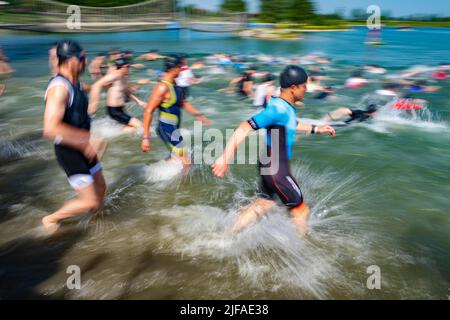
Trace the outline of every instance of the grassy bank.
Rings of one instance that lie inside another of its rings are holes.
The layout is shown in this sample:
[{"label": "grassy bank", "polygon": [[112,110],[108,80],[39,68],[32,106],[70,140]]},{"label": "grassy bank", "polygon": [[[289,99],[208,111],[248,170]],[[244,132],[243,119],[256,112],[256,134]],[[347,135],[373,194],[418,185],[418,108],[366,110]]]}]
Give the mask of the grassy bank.
[{"label": "grassy bank", "polygon": [[[275,24],[275,28],[280,29],[287,29],[306,30],[313,29],[317,30],[338,29],[347,29],[351,25],[357,25],[366,26],[366,20],[342,20],[332,19],[334,20],[326,19],[315,19],[301,24],[295,24],[287,22],[281,22]],[[403,20],[383,20],[382,18],[381,22],[384,26],[397,27],[401,26],[422,27],[450,27],[450,21],[425,21]],[[249,21],[255,23],[264,23],[266,22],[258,18],[254,18]]]}]

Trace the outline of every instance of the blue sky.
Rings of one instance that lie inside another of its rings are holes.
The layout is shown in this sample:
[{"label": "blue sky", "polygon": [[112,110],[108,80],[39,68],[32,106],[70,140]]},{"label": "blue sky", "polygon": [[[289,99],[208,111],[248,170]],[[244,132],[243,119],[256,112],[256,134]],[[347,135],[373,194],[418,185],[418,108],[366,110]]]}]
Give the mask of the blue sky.
[{"label": "blue sky", "polygon": [[[402,16],[414,14],[436,14],[450,16],[450,0],[366,0],[315,0],[320,13],[333,13],[338,8],[344,9],[347,14],[354,8],[366,8],[371,4],[379,5],[383,11],[388,9],[395,16]],[[222,2],[222,0],[178,0],[187,4],[195,4],[199,7],[207,9],[216,9]],[[254,12],[258,10],[259,2],[258,0],[246,0],[246,1],[251,12]]]}]

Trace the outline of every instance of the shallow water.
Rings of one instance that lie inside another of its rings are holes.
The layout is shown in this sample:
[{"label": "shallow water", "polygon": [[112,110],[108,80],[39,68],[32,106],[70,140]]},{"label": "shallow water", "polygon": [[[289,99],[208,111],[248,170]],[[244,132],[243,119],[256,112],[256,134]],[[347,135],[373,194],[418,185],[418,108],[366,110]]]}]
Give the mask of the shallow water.
[{"label": "shallow water", "polygon": [[[336,138],[299,135],[294,151],[292,170],[311,208],[311,233],[303,239],[297,236],[283,207],[278,206],[266,217],[233,239],[226,233],[239,210],[251,200],[258,183],[256,165],[233,165],[229,175],[222,181],[213,177],[207,164],[195,165],[189,173],[180,176],[180,166],[161,162],[168,153],[160,140],[154,139],[150,155],[140,152],[139,135],[120,135],[102,109],[95,118],[92,130],[108,138],[109,145],[102,162],[108,190],[105,208],[94,218],[87,215],[66,223],[59,234],[49,239],[41,236],[40,217],[55,210],[74,194],[54,158],[51,142],[41,139],[44,89],[48,80],[47,49],[57,35],[2,32],[0,41],[16,72],[13,77],[5,80],[6,90],[0,101],[0,174],[0,297],[91,299],[119,298],[128,299],[285,298],[342,299],[357,298],[448,299],[450,284],[450,182],[450,126],[449,83],[440,83],[444,88],[437,93],[418,94],[429,102],[424,112],[406,117],[385,107],[372,122],[338,129]],[[384,47],[365,47],[366,33],[363,28],[341,33],[308,34],[303,41],[269,42],[239,39],[230,35],[172,31],[74,35],[86,48],[90,59],[96,52],[108,50],[112,45],[141,52],[156,48],[163,52],[185,52],[200,55],[222,51],[239,54],[264,53],[286,58],[317,52],[334,59],[328,75],[336,79],[329,82],[338,88],[335,101],[317,101],[308,96],[298,114],[303,118],[317,119],[334,108],[343,106],[360,107],[379,86],[375,83],[354,92],[341,87],[354,65],[373,63],[383,65],[392,74],[416,65],[435,66],[450,56],[449,30],[425,28],[406,33],[388,29],[383,32]],[[223,131],[236,126],[255,112],[250,103],[215,91],[226,85],[234,74],[230,69],[224,74],[204,74],[208,80],[192,88],[193,103],[215,122],[212,126]],[[79,265],[82,272],[81,290],[69,290],[65,287],[69,265]],[[378,265],[381,271],[381,290],[370,290],[366,287],[367,267]],[[132,73],[131,79],[155,78],[155,71],[162,66],[157,62],[145,64],[154,71],[139,70]],[[183,135],[194,131],[192,116],[183,115]],[[129,113],[142,118],[141,106],[130,106]],[[138,94],[143,100],[149,96],[149,85],[144,85]],[[279,73],[281,66],[263,67]]]}]

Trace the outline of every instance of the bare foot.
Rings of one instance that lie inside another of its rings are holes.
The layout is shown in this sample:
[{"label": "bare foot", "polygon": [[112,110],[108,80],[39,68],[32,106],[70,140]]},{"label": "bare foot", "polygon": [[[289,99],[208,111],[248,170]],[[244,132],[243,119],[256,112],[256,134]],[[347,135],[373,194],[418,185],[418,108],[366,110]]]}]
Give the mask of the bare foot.
[{"label": "bare foot", "polygon": [[136,128],[131,126],[126,125],[125,127],[124,125],[123,132],[127,134],[132,134],[136,133]]},{"label": "bare foot", "polygon": [[50,235],[54,234],[59,228],[61,224],[51,221],[51,219],[47,216],[42,219],[42,222],[47,234]]},{"label": "bare foot", "polygon": [[300,236],[302,237],[306,236],[309,232],[308,223],[305,221],[299,221],[302,219],[295,219],[294,223],[297,231]]}]

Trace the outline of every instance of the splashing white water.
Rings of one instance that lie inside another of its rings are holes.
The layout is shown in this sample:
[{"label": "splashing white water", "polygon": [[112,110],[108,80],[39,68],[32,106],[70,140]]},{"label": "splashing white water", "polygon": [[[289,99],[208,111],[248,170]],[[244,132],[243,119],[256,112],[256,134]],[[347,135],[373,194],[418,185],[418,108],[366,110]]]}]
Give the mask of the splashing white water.
[{"label": "splashing white water", "polygon": [[175,178],[180,175],[183,169],[183,165],[181,160],[169,159],[171,160],[161,160],[155,163],[146,166],[145,171],[146,183],[151,182],[156,182],[167,181]]},{"label": "splashing white water", "polygon": [[[226,261],[236,267],[239,275],[244,281],[245,285],[259,290],[278,291],[286,291],[298,297],[328,298],[332,289],[328,283],[333,283],[347,290],[355,292],[361,285],[354,279],[347,278],[340,260],[341,255],[344,251],[365,261],[373,253],[363,246],[371,238],[370,225],[372,221],[350,214],[350,203],[353,195],[361,191],[362,181],[355,177],[349,177],[342,180],[333,172],[313,173],[306,164],[294,171],[305,188],[304,194],[311,208],[311,216],[310,221],[311,233],[303,238],[298,235],[285,209],[281,206],[276,207],[267,215],[233,238],[229,231],[243,205],[242,201],[243,195],[240,191],[236,192],[235,199],[227,210],[205,205],[175,206],[164,210],[159,213],[170,221],[159,229],[159,236],[162,252],[173,251],[183,256],[196,257],[205,256],[215,260]],[[234,181],[237,186],[247,184]],[[247,196],[246,203],[250,200]]]},{"label": "splashing white water", "polygon": [[376,132],[386,133],[393,129],[404,127],[414,127],[420,130],[435,132],[449,132],[449,127],[447,123],[441,121],[435,116],[431,112],[424,104],[423,108],[418,110],[410,110],[406,111],[402,110],[397,110],[392,106],[397,102],[396,101],[389,103],[380,109],[379,109],[372,122],[364,124],[370,129]]}]

